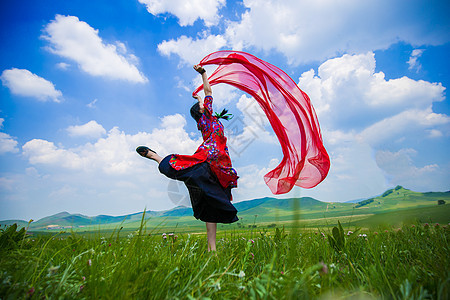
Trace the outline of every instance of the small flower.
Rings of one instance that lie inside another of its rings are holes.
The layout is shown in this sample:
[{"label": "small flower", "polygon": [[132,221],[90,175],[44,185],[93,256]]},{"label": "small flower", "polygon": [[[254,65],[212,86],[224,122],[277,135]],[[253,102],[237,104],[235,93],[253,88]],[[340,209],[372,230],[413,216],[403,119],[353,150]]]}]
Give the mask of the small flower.
[{"label": "small flower", "polygon": [[440,226],[439,223],[436,223],[435,226],[435,228],[438,228]]},{"label": "small flower", "polygon": [[254,244],[256,242],[252,239],[248,240],[252,243],[250,244]]},{"label": "small flower", "polygon": [[166,233],[163,233],[162,235],[163,239],[166,235]]},{"label": "small flower", "polygon": [[390,231],[386,230],[385,229],[385,233],[388,233]]},{"label": "small flower", "polygon": [[328,268],[326,264],[322,262],[319,263],[323,266],[322,267],[319,271],[319,273],[326,274],[328,273]]},{"label": "small flower", "polygon": [[348,231],[347,235],[349,236],[350,235],[354,233],[352,231]]},{"label": "small flower", "polygon": [[167,239],[166,235],[163,235],[163,238],[164,240]]},{"label": "small flower", "polygon": [[169,236],[174,236],[174,234],[173,233],[169,233]]},{"label": "small flower", "polygon": [[84,277],[83,275],[82,280],[85,281],[86,279],[85,275]]},{"label": "small flower", "polygon": [[424,225],[425,228],[428,228],[429,226],[428,222],[427,224],[426,222]]},{"label": "small flower", "polygon": [[93,265],[92,264],[92,263],[91,259],[88,259],[87,264],[89,266]]},{"label": "small flower", "polygon": [[245,275],[244,271],[241,270],[239,274],[238,275],[239,278],[241,278],[245,277]]},{"label": "small flower", "polygon": [[84,285],[81,285],[80,288],[80,292],[84,289]]},{"label": "small flower", "polygon": [[48,274],[49,276],[53,275],[57,273],[60,267],[61,266],[51,266],[53,267],[49,267],[48,270]]},{"label": "small flower", "polygon": [[111,243],[109,243],[109,247],[111,247]]},{"label": "small flower", "polygon": [[411,228],[415,228],[415,227],[414,223],[412,226],[411,224]]},{"label": "small flower", "polygon": [[174,237],[174,239],[175,241],[178,237],[176,234]]},{"label": "small flower", "polygon": [[284,275],[284,273],[285,272],[281,271],[281,275]]},{"label": "small flower", "polygon": [[28,296],[32,296],[34,294],[35,290],[35,289],[36,288],[32,287],[28,290],[27,294]]},{"label": "small flower", "polygon": [[251,258],[253,261],[254,257],[254,255],[251,251],[250,253]]},{"label": "small flower", "polygon": [[374,235],[378,235],[378,232],[374,232]]}]

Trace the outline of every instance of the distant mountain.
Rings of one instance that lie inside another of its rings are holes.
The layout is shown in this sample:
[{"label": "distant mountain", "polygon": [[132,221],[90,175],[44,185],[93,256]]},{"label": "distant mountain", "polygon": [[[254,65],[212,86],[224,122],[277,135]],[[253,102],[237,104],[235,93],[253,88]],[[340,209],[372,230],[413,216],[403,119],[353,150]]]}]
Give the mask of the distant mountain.
[{"label": "distant mountain", "polygon": [[[354,202],[324,202],[308,197],[281,199],[268,197],[233,203],[238,211],[238,215],[241,220],[257,220],[261,222],[271,222],[283,220],[293,220],[295,212],[293,208],[297,208],[302,219],[315,219],[354,215],[372,215],[419,207],[427,207],[438,204],[438,201],[450,203],[450,192],[435,192],[419,193],[398,186],[378,196]],[[30,230],[57,229],[80,228],[98,225],[106,225],[117,226],[121,224],[139,224],[142,218],[143,212],[119,216],[100,215],[91,217],[80,214],[71,214],[67,212],[62,212],[57,214],[43,218],[30,224]],[[167,211],[145,211],[145,217],[154,220],[175,220],[189,222],[192,218],[193,213],[191,208],[179,206]],[[0,222],[2,226],[16,223],[20,226],[27,226],[28,222],[21,220],[6,220]]]}]

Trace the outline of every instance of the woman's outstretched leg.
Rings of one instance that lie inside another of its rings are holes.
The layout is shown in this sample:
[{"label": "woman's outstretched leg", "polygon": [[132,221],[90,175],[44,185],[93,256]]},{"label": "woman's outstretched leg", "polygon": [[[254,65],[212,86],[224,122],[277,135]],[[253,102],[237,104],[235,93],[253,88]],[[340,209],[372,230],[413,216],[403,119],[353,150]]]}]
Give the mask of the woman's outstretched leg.
[{"label": "woman's outstretched leg", "polygon": [[216,251],[216,237],[217,223],[214,223],[206,222],[207,233],[208,245],[208,251]]},{"label": "woman's outstretched leg", "polygon": [[151,159],[155,161],[159,164],[162,160],[163,158],[160,156],[154,151],[145,146],[140,146],[135,150],[142,156]]}]

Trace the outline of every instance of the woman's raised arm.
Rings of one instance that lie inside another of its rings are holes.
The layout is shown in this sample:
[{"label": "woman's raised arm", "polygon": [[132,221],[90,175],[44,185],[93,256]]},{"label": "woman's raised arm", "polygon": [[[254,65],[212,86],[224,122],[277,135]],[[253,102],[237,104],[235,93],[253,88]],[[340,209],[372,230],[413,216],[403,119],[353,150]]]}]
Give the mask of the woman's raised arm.
[{"label": "woman's raised arm", "polygon": [[212,89],[209,83],[207,75],[205,69],[199,65],[195,65],[194,68],[197,72],[201,74],[203,82],[203,89],[205,94],[205,98],[207,96],[211,96],[212,94]]}]

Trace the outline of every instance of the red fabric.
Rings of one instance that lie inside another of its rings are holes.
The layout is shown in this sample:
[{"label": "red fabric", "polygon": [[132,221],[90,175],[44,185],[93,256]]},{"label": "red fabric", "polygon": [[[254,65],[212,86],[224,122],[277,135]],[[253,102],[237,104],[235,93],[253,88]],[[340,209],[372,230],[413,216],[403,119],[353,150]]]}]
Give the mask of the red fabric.
[{"label": "red fabric", "polygon": [[214,99],[210,96],[206,96],[204,102],[204,111],[197,125],[202,134],[203,142],[193,155],[173,155],[169,162],[171,166],[177,170],[185,169],[194,165],[207,161],[215,174],[219,180],[220,184],[225,188],[231,186],[232,188],[237,187],[237,173],[232,167],[231,161],[226,143],[227,139],[224,134],[224,130],[223,126],[213,114],[212,101]]},{"label": "red fabric", "polygon": [[[309,98],[295,83],[287,74],[280,69],[254,56],[244,52],[230,51],[218,51],[207,56],[201,60],[200,65],[220,65],[209,78],[210,84],[227,83],[253,96],[265,113],[280,143],[283,154],[283,158],[278,166],[263,177],[273,194],[281,194],[289,192],[295,185],[305,188],[312,188],[324,180],[328,173],[330,166],[329,157],[323,145],[321,134],[317,117]],[[197,94],[203,87],[199,86],[192,94]]]}]

